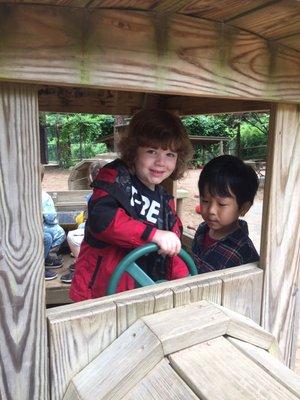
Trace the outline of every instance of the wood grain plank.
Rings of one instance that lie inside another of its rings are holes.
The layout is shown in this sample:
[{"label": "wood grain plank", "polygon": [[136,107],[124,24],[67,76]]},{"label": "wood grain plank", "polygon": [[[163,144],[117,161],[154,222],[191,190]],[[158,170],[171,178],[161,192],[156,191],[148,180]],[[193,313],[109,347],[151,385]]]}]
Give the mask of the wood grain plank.
[{"label": "wood grain plank", "polygon": [[169,96],[171,95],[162,97],[163,104],[166,109],[178,109],[181,115],[213,114],[236,112],[264,111],[267,112],[270,110],[271,104],[266,102],[253,101],[229,99],[223,99],[203,97],[179,96]]},{"label": "wood grain plank", "polygon": [[279,43],[286,46],[294,49],[300,51],[300,33],[299,33],[292,36],[281,38],[277,40],[278,42]]},{"label": "wood grain plank", "polygon": [[198,398],[170,366],[166,359],[164,359],[154,367],[143,380],[139,383],[128,393],[124,396],[123,400],[151,400],[149,399],[158,400],[197,400]]},{"label": "wood grain plank", "polygon": [[270,108],[270,103],[256,101],[240,100],[228,100],[204,97],[169,96],[162,94],[141,93],[112,90],[108,90],[80,88],[68,88],[44,86],[39,89],[39,110],[51,112],[72,112],[105,114],[118,115],[133,115],[136,111],[145,107],[150,108],[162,107],[171,110],[180,110],[180,115],[203,114],[215,114],[229,112],[268,111]]},{"label": "wood grain plank", "polygon": [[142,319],[161,342],[163,347],[164,354],[166,355],[196,344],[224,334],[227,332],[230,320],[224,313],[213,305],[205,301],[194,303],[187,306],[180,307],[161,313],[144,317]]},{"label": "wood grain plank", "polygon": [[144,316],[166,310],[173,308],[173,294],[171,290],[164,290],[154,293],[150,293],[141,295],[137,295],[134,293],[128,295],[126,299],[120,300],[116,300],[115,302],[117,309],[117,334],[118,336],[123,332],[136,321],[140,318]]},{"label": "wood grain plank", "polygon": [[222,292],[222,300],[221,304],[225,307],[244,315],[250,318],[259,324],[261,316],[262,287],[263,283],[263,270],[258,269],[248,274],[237,274],[222,278],[223,283]]},{"label": "wood grain plank", "polygon": [[206,300],[211,301],[218,304],[221,304],[222,284],[222,280],[217,278],[206,281],[203,281],[198,283],[196,282],[183,285],[179,285],[173,288],[172,290],[174,294],[174,307],[179,307],[191,303],[197,302],[201,300]]},{"label": "wood grain plank", "polygon": [[169,356],[172,366],[175,370],[199,397],[208,400],[279,400],[277,399],[294,400],[299,399],[254,362],[247,357],[224,338],[220,337],[178,352]]},{"label": "wood grain plank", "polygon": [[72,378],[72,386],[67,391],[63,400],[71,400],[75,398],[74,393],[82,400],[90,400],[111,399],[116,400],[120,399],[143,378],[147,375],[158,362],[162,360],[163,354],[161,344],[156,337],[142,321],[138,321],[125,332],[78,374]]},{"label": "wood grain plank", "polygon": [[252,272],[258,270],[257,263],[251,263],[223,270],[215,271],[190,277],[183,278],[178,280],[168,281],[153,286],[149,286],[136,289],[132,291],[127,291],[119,293],[113,295],[91,300],[49,309],[47,311],[47,316],[55,318],[68,318],[70,314],[75,318],[76,316],[86,312],[97,310],[97,307],[108,302],[113,301],[126,300],[133,296],[152,294],[158,294],[162,292],[176,287],[179,285],[192,284],[196,283],[201,284],[204,282],[217,279],[221,279],[224,277],[230,276],[239,272],[247,274]]},{"label": "wood grain plank", "polygon": [[96,308],[97,310],[86,313],[77,314],[76,318],[71,314],[66,318],[55,318],[48,316],[49,347],[50,351],[50,356],[49,360],[51,385],[50,390],[52,400],[58,400],[62,399],[65,392],[72,377],[87,365],[109,345],[116,339],[116,307],[114,303],[110,302]]},{"label": "wood grain plank", "polygon": [[226,334],[233,337],[243,340],[247,341],[250,343],[263,348],[266,349],[274,348],[275,337],[256,323],[251,319],[239,313],[223,307],[216,304],[213,305],[222,311],[230,320],[227,329]]},{"label": "wood grain plank", "polygon": [[55,112],[72,112],[104,114],[109,114],[114,115],[118,114],[123,115],[133,115],[137,109],[142,109],[145,104],[145,96],[147,103],[147,107],[154,108],[158,106],[158,95],[141,93],[112,90],[100,90],[84,88],[68,88],[44,86],[39,88],[39,107],[40,111]]},{"label": "wood grain plank", "polygon": [[261,9],[235,19],[232,23],[238,27],[243,27],[243,29],[259,34],[267,38],[271,38],[274,40],[283,36],[299,33],[300,19],[300,6],[299,2],[291,1],[284,1],[269,5]]},{"label": "wood grain plank", "polygon": [[47,397],[47,368],[44,267],[42,222],[41,213],[41,189],[39,169],[40,163],[38,125],[38,113],[37,92],[35,87],[0,83],[0,250],[2,254],[0,264],[0,398],[11,400],[43,399]]},{"label": "wood grain plank", "polygon": [[228,337],[227,340],[231,343],[238,348],[245,354],[258,364],[262,366],[265,370],[279,382],[289,390],[293,393],[300,398],[300,381],[299,376],[281,362],[272,356],[266,351],[262,349],[240,340]]},{"label": "wood grain plank", "polygon": [[225,21],[233,18],[237,16],[242,13],[248,12],[269,2],[269,0],[242,0],[244,1],[236,0],[215,0],[203,1],[199,0],[197,1],[189,2],[186,7],[183,8],[179,11],[185,14],[208,18],[217,21]]},{"label": "wood grain plank", "polygon": [[0,5],[0,24],[2,31],[0,80],[18,80],[45,84],[83,86],[123,90],[232,98],[295,102],[299,101],[300,83],[300,53],[278,45],[272,46],[265,40],[251,33],[226,25],[198,18],[175,14],[155,16],[152,12],[144,12],[74,8],[71,12],[68,8],[58,7]]},{"label": "wood grain plank", "polygon": [[146,10],[151,9],[152,5],[158,2],[156,1],[158,0],[92,0],[90,4],[90,7],[101,8],[106,8],[127,9],[131,9]]},{"label": "wood grain plank", "polygon": [[300,232],[299,228],[300,218],[299,198],[300,194],[300,105],[278,104],[272,108],[268,156],[263,210],[261,248],[261,264],[265,271],[262,325],[276,337],[285,361],[288,366],[293,367],[297,343],[297,338],[300,302]]}]

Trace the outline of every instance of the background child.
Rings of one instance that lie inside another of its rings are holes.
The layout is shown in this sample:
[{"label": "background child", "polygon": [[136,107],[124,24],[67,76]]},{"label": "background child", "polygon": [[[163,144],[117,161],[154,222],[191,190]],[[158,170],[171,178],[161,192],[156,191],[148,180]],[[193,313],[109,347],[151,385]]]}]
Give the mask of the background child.
[{"label": "background child", "polygon": [[[93,184],[93,193],[88,205],[88,219],[86,223],[84,239],[81,246],[70,291],[71,300],[78,301],[105,295],[110,278],[117,265],[129,251],[141,245],[151,242],[156,243],[160,249],[160,255],[151,254],[137,263],[154,279],[174,279],[188,275],[186,265],[176,255],[181,249],[180,237],[182,229],[181,223],[175,213],[173,197],[168,195],[160,183],[170,176],[174,180],[182,177],[192,153],[192,148],[184,127],[179,118],[163,110],[145,110],[136,114],[131,120],[127,135],[122,138],[119,144],[121,158],[103,166]],[[135,282],[128,274],[124,274],[118,286],[118,292],[135,288]]]},{"label": "background child", "polygon": [[238,218],[245,215],[250,208],[252,204],[258,188],[258,179],[254,170],[237,157],[227,155],[215,158],[207,163],[201,172],[198,184],[200,197],[200,211],[204,221],[198,228],[192,244],[192,250],[195,262],[199,272],[202,273],[231,267],[258,261],[259,256],[252,242],[248,236],[248,227],[246,222]]},{"label": "background child", "polygon": [[[50,195],[46,192],[42,190],[42,209],[43,219],[44,241],[45,272],[45,280],[51,280],[57,278],[57,273],[51,269],[53,269],[62,267],[63,263],[61,258],[56,255],[61,245],[64,241],[66,236],[64,231],[62,227],[58,224],[57,215],[55,208],[54,203]],[[43,180],[44,174],[44,168],[45,167],[41,166],[41,180]]]}]

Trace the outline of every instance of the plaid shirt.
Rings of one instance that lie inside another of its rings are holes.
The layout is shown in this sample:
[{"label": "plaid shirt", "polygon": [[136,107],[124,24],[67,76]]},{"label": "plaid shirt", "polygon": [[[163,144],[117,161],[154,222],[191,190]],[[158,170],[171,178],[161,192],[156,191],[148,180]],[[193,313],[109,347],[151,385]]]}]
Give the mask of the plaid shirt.
[{"label": "plaid shirt", "polygon": [[256,262],[259,260],[259,256],[252,242],[248,236],[248,226],[246,221],[239,220],[239,228],[227,236],[215,242],[208,249],[203,249],[203,244],[206,233],[208,235],[209,227],[205,222],[199,225],[192,244],[192,249],[193,257],[199,273],[203,273],[241,265],[252,262]]}]

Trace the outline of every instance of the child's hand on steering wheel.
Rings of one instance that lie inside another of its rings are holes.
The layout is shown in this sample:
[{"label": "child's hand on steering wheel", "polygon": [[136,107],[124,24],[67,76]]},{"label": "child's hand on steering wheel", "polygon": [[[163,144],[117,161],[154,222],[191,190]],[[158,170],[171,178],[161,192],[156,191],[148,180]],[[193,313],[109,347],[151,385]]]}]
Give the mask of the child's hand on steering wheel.
[{"label": "child's hand on steering wheel", "polygon": [[168,231],[161,230],[157,230],[152,239],[152,241],[158,245],[160,249],[159,249],[158,253],[173,257],[179,253],[181,249],[181,244],[180,240],[176,234],[172,232]]}]

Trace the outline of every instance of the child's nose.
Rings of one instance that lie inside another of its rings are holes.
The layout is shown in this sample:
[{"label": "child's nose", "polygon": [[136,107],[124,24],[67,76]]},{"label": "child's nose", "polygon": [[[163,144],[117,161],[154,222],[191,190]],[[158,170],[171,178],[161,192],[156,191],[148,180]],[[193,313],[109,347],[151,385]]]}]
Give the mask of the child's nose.
[{"label": "child's nose", "polygon": [[210,214],[215,214],[216,212],[216,205],[213,203],[212,202],[209,206],[209,211],[208,209],[209,213]]},{"label": "child's nose", "polygon": [[158,154],[156,158],[156,163],[159,164],[164,164],[165,160],[165,159],[164,155],[162,155]]}]

